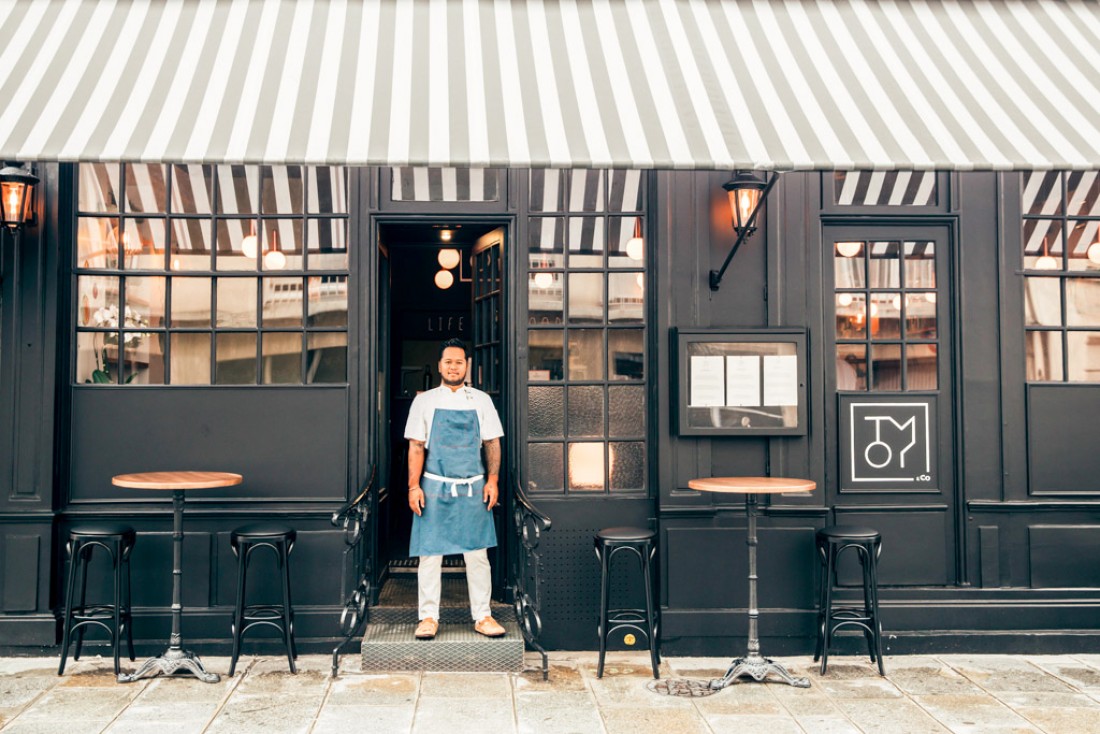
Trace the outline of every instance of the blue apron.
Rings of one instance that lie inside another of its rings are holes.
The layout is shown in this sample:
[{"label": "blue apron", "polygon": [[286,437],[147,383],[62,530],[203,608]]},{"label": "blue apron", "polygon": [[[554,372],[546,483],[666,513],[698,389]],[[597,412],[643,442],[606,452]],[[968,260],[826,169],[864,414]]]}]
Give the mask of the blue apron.
[{"label": "blue apron", "polygon": [[409,555],[413,557],[464,553],[497,545],[493,513],[487,510],[482,495],[485,480],[481,451],[480,426],[476,410],[436,409],[434,413],[427,449],[427,456],[421,483],[425,498],[425,505],[420,516],[413,516]]}]

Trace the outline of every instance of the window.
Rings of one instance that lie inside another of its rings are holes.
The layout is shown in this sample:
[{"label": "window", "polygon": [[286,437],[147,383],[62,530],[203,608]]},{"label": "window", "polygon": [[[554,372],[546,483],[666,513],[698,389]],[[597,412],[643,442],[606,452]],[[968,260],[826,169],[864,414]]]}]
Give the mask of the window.
[{"label": "window", "polygon": [[836,376],[838,390],[904,391],[935,390],[938,386],[938,358],[940,334],[937,312],[936,242],[929,240],[855,240],[833,242],[835,298]]},{"label": "window", "polygon": [[347,174],[344,169],[229,165],[94,164],[79,165],[74,263],[75,351],[74,379],[77,383],[166,385],[346,383],[347,379],[348,305],[348,261]]},{"label": "window", "polygon": [[936,206],[938,202],[937,174],[933,171],[839,171],[832,174],[834,199],[837,205],[848,207],[925,207]]},{"label": "window", "polygon": [[500,202],[503,177],[499,169],[423,167],[400,167],[392,169],[391,196],[394,201],[425,202]]},{"label": "window", "polygon": [[575,171],[539,170],[529,175],[527,235],[528,263],[528,486],[534,491],[581,493],[641,491],[647,490],[647,346],[645,315],[645,255],[642,172],[635,171]]},{"label": "window", "polygon": [[1100,232],[1100,173],[1091,172],[1030,172],[1022,174],[1022,232],[1024,279],[1024,310],[1026,337],[1026,380],[1034,381],[1100,382]]}]

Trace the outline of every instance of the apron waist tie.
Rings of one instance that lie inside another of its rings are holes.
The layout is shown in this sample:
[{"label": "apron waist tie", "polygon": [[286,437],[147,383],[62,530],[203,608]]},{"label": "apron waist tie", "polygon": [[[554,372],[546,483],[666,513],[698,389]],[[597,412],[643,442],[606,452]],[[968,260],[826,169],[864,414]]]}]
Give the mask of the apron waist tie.
[{"label": "apron waist tie", "polygon": [[466,485],[468,489],[468,497],[473,497],[473,484],[482,479],[484,475],[478,475],[466,478],[451,478],[440,476],[426,471],[421,475],[426,478],[438,481],[442,483],[451,485],[451,493],[453,497],[458,497],[457,485]]}]

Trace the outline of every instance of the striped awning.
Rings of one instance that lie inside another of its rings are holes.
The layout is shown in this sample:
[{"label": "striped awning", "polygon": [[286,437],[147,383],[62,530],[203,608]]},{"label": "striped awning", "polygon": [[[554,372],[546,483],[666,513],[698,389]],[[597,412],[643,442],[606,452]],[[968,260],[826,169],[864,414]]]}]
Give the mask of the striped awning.
[{"label": "striped awning", "polygon": [[1100,169],[1100,3],[1089,0],[434,0],[0,0],[0,157],[9,160],[97,160],[489,167],[859,169]]}]

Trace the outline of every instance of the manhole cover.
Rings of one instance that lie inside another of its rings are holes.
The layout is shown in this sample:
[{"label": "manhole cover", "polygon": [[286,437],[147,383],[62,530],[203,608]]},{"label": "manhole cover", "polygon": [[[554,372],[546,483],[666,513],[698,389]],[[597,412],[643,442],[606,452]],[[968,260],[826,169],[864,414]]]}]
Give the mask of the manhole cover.
[{"label": "manhole cover", "polygon": [[664,695],[692,698],[710,696],[722,689],[711,686],[712,681],[697,679],[668,679],[652,681],[647,684],[647,688],[653,692]]}]

